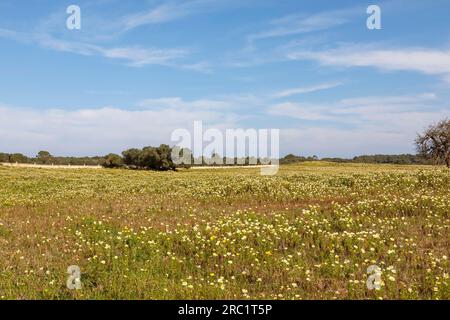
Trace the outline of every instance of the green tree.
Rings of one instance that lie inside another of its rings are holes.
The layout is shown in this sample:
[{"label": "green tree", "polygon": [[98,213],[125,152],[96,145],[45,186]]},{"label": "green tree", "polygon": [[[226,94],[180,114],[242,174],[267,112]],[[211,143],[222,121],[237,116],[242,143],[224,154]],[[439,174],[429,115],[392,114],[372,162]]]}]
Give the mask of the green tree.
[{"label": "green tree", "polygon": [[14,153],[16,154],[11,154],[9,158],[9,162],[14,163],[27,163],[29,162],[29,158],[24,155],[20,153]]},{"label": "green tree", "polygon": [[6,153],[0,153],[0,162],[4,163],[9,162],[10,158],[10,155]]},{"label": "green tree", "polygon": [[140,152],[139,159],[139,166],[143,168],[150,169],[159,169],[160,163],[161,160],[156,148],[152,147],[146,147]]},{"label": "green tree", "polygon": [[171,157],[171,153],[172,149],[168,145],[164,144],[161,144],[159,148],[157,148],[157,152],[159,156],[160,161],[158,170],[166,171],[169,170],[175,170],[175,166],[176,167],[172,161]]},{"label": "green tree", "polygon": [[124,164],[122,157],[116,154],[107,154],[109,155],[105,156],[105,160],[103,164],[104,167],[109,168],[119,168],[123,166]]},{"label": "green tree", "polygon": [[125,151],[122,152],[123,158],[124,163],[129,166],[134,166],[138,167],[139,165],[139,158],[141,151],[141,150],[133,148],[134,149],[129,149]]},{"label": "green tree", "polygon": [[38,163],[44,164],[48,164],[52,163],[53,159],[53,156],[47,151],[41,151],[37,154],[36,158]]}]

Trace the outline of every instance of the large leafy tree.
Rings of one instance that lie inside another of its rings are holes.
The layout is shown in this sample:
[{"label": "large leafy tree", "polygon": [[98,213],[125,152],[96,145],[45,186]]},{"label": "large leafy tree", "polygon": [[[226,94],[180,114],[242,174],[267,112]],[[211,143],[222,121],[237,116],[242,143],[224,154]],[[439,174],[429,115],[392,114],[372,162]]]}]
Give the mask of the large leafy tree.
[{"label": "large leafy tree", "polygon": [[445,119],[435,124],[430,126],[423,134],[419,134],[416,140],[416,144],[418,153],[424,157],[429,159],[433,159],[436,163],[444,163],[450,168],[450,119]]},{"label": "large leafy tree", "polygon": [[108,154],[105,158],[105,160],[103,164],[104,167],[109,168],[119,168],[123,166],[123,158],[116,154]]},{"label": "large leafy tree", "polygon": [[139,161],[138,163],[140,167],[152,169],[158,169],[160,164],[160,157],[157,151],[157,148],[151,147],[145,147],[140,153],[139,157]]},{"label": "large leafy tree", "polygon": [[168,145],[164,144],[162,144],[158,149],[157,147],[157,152],[159,156],[160,161],[158,170],[165,170],[163,171],[170,170],[174,170],[175,166],[172,160],[171,155],[172,150]]},{"label": "large leafy tree", "polygon": [[129,166],[138,166],[139,155],[140,155],[141,150],[137,149],[133,148],[135,149],[129,149],[125,151],[122,152],[124,163]]},{"label": "large leafy tree", "polygon": [[51,152],[45,151],[41,151],[37,154],[36,158],[39,163],[44,164],[48,164],[52,162],[53,156],[49,153]]}]

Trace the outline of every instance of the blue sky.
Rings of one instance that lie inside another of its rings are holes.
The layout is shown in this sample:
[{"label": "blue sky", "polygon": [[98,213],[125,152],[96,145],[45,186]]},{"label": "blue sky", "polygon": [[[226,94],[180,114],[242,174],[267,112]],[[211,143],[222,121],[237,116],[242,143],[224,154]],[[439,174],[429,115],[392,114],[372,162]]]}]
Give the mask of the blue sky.
[{"label": "blue sky", "polygon": [[[177,128],[191,129],[195,120],[202,120],[206,126],[220,128],[279,128],[281,132],[280,148],[282,154],[291,154],[350,157],[361,154],[414,152],[413,141],[416,133],[431,123],[450,115],[450,2],[445,0],[425,1],[363,1],[233,0],[135,1],[101,0],[94,1],[0,0],[0,135],[0,151],[34,154],[43,148],[59,155],[92,155],[119,152],[127,148],[170,143],[170,133]],[[382,30],[370,30],[366,28],[367,8],[372,3],[381,7]],[[81,30],[68,30],[66,8],[73,3],[81,8]]]}]

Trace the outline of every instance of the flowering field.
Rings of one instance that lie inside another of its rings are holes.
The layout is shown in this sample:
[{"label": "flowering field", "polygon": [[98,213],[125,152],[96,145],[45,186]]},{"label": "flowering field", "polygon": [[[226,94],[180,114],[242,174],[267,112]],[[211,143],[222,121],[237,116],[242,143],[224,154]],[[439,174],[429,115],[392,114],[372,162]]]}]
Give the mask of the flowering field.
[{"label": "flowering field", "polygon": [[[450,170],[433,167],[379,165],[335,164],[317,162],[282,167],[279,174],[273,177],[261,177],[258,169],[188,170],[166,173],[118,170],[71,170],[23,168],[0,168],[0,299],[356,299],[450,299],[449,263],[450,235]],[[81,290],[69,290],[66,285],[68,277],[67,268],[72,265],[80,266],[81,274]],[[378,289],[367,289],[368,266],[377,265],[381,271]]]}]

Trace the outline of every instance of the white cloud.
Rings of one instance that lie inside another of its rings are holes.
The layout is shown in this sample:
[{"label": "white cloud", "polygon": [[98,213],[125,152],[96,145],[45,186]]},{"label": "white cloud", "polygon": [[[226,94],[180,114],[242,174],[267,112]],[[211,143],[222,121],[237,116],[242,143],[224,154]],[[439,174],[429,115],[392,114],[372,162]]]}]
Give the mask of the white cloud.
[{"label": "white cloud", "polygon": [[276,93],[271,97],[275,98],[283,98],[288,97],[294,95],[310,93],[334,88],[343,84],[342,82],[335,82],[331,83],[326,83],[313,86],[295,88],[291,89],[287,89]]},{"label": "white cloud", "polygon": [[352,120],[353,127],[335,127],[303,124],[296,127],[282,129],[280,133],[281,153],[294,153],[304,155],[311,155],[315,154],[321,157],[350,157],[363,154],[392,154],[415,153],[414,142],[416,134],[431,124],[449,115],[450,108],[433,111],[394,113],[373,113],[362,121]]},{"label": "white cloud", "polygon": [[450,106],[443,106],[434,93],[421,93],[423,94],[400,96],[381,96],[363,97],[344,99],[331,103],[316,104],[312,103],[304,103],[288,102],[272,105],[266,111],[271,115],[275,115],[304,120],[327,120],[339,123],[351,123],[356,124],[361,121],[386,119],[388,122],[391,117],[396,114],[406,115],[414,113],[428,113],[440,106],[441,110],[445,110],[449,111]]},{"label": "white cloud", "polygon": [[450,115],[450,106],[441,101],[431,92],[417,95],[402,96],[368,97],[345,99],[332,103],[325,104],[295,103],[291,102],[273,105],[267,109],[269,115],[301,120],[297,128],[289,127],[281,130],[281,139],[282,153],[294,153],[307,155],[332,156],[348,157],[352,155],[382,153],[399,153],[414,152],[413,142],[417,132],[421,131],[430,124]]},{"label": "white cloud", "polygon": [[191,129],[194,121],[202,120],[205,124],[220,128],[225,127],[234,127],[237,118],[232,114],[226,114],[205,110],[190,110],[185,107],[179,108],[173,108],[167,107],[156,110],[130,110],[108,107],[97,109],[80,109],[76,110],[50,109],[41,110],[0,106],[0,152],[19,152],[33,155],[41,149],[47,149],[57,155],[102,155],[111,152],[119,152],[131,147],[140,147],[148,145],[158,145],[162,143],[170,143],[170,137],[173,130],[179,128]]},{"label": "white cloud", "polygon": [[342,129],[338,128],[309,127],[297,128],[282,129],[280,133],[281,154],[294,153],[300,155],[316,155],[320,157],[342,157],[346,158],[364,154],[390,154],[411,153],[415,152],[411,141],[414,139],[414,131],[404,132],[391,132],[381,131],[375,128]]},{"label": "white cloud", "polygon": [[[223,95],[221,96],[217,96],[213,98],[206,98],[187,101],[180,97],[165,97],[153,99],[146,99],[138,103],[137,106],[141,108],[156,110],[165,108],[178,109],[191,110],[195,111],[206,110],[223,113],[225,115],[230,112],[238,113],[242,113],[241,111],[245,109],[257,107],[263,107],[265,102],[263,98],[257,97],[253,95]],[[245,116],[241,116],[242,119]]]},{"label": "white cloud", "polygon": [[416,152],[413,143],[417,133],[421,131],[429,125],[450,115],[450,105],[441,104],[431,93],[422,95],[387,97],[373,97],[349,99],[342,100],[328,106],[320,105],[314,106],[309,104],[307,111],[301,109],[300,105],[295,106],[292,110],[286,109],[284,115],[305,120],[322,120],[327,121],[328,125],[321,125],[314,123],[302,123],[296,128],[281,129],[281,144],[283,153],[296,151],[297,154],[310,155],[315,154],[322,157],[349,157],[364,154],[389,154],[412,153]]},{"label": "white cloud", "polygon": [[286,54],[288,58],[294,60],[311,60],[318,61],[320,64],[328,66],[351,67],[372,67],[389,71],[413,71],[433,75],[442,75],[447,78],[450,74],[450,50],[444,50],[420,48],[382,49],[376,47],[372,45],[358,45],[352,44],[340,48],[322,51],[295,50]]},{"label": "white cloud", "polygon": [[[220,129],[243,127],[239,123],[247,117],[240,112],[244,106],[261,106],[265,102],[258,98],[251,96],[229,96],[218,99],[200,99],[188,101],[178,97],[171,97],[144,100],[138,104],[139,109],[122,109],[114,107],[107,107],[96,109],[31,109],[0,106],[0,152],[21,152],[32,155],[42,149],[47,149],[57,155],[100,155],[112,152],[119,152],[127,148],[170,143],[170,135],[174,129],[181,128],[191,130],[194,121],[202,120],[206,126]],[[413,152],[412,142],[416,133],[431,123],[450,115],[450,106],[444,105],[432,92],[409,96],[377,97],[367,97],[347,99],[328,104],[294,103],[290,102],[273,105],[267,111],[270,117],[280,116],[309,121],[299,122],[296,127],[281,126],[281,153],[314,154],[321,156],[347,156],[365,153],[390,153]]]}]

